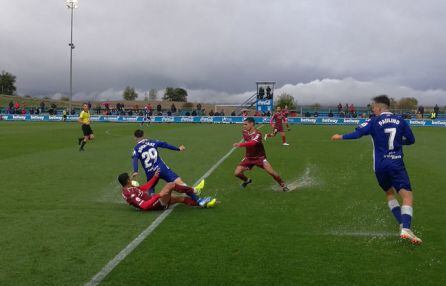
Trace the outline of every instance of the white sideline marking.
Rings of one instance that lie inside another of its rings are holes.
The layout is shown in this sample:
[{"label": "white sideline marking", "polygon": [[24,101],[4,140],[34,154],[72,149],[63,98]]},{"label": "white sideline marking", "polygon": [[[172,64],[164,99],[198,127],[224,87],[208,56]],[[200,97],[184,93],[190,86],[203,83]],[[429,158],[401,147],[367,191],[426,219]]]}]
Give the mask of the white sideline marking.
[{"label": "white sideline marking", "polygon": [[[170,208],[162,212],[152,223],[121,251],[100,270],[85,286],[92,286],[100,284],[105,277],[122,261],[146,238],[161,224],[168,215],[172,212],[176,205],[175,205]],[[194,186],[204,179],[211,175],[214,170],[226,159],[233,153],[236,147],[234,147],[216,163],[199,179],[195,182]]]}]

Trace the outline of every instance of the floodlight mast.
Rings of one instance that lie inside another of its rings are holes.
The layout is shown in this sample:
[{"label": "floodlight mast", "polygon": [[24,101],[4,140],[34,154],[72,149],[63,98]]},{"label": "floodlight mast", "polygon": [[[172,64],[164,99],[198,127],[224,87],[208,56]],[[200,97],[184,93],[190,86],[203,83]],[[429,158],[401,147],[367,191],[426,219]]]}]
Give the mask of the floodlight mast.
[{"label": "floodlight mast", "polygon": [[78,8],[78,0],[67,0],[66,3],[68,9],[70,9],[71,19],[71,34],[69,46],[70,48],[70,95],[69,108],[69,112],[71,115],[72,105],[72,98],[73,94],[72,83],[72,64],[73,50],[75,46],[73,42],[73,23],[74,9]]}]

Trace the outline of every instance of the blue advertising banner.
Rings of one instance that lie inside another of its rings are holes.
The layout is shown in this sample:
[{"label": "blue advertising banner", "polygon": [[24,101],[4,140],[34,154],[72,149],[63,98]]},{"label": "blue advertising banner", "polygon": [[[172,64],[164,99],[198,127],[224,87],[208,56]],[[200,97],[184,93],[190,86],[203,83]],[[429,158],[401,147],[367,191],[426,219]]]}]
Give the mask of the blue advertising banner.
[{"label": "blue advertising banner", "polygon": [[257,99],[256,108],[258,111],[265,112],[265,113],[269,111],[270,112],[274,111],[273,110],[273,100],[271,99]]},{"label": "blue advertising banner", "polygon": [[[227,124],[239,124],[243,122],[244,117],[238,116],[230,117],[232,116],[216,116],[212,117],[204,116],[154,116],[150,118],[150,121],[141,116],[105,116],[93,115],[90,119],[94,122],[107,122],[138,123],[144,122],[146,121],[154,123],[204,123]],[[364,123],[367,119],[341,118],[330,118],[326,117],[312,118],[305,118],[293,117],[288,119],[289,124],[320,125],[358,125]],[[22,115],[0,114],[0,120],[11,121],[44,121],[48,122],[55,121],[63,121],[63,117],[60,115]],[[408,119],[407,122],[412,126],[441,127],[446,127],[446,120],[424,120]],[[260,124],[270,124],[270,117],[255,117],[256,122]],[[67,115],[67,121],[77,121],[78,116]]]}]

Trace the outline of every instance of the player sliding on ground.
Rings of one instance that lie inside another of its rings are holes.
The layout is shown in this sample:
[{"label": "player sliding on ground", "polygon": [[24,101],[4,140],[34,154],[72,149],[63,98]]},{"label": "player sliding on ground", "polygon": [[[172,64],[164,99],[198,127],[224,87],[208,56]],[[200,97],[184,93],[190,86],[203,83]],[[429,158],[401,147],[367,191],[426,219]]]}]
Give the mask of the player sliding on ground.
[{"label": "player sliding on ground", "polygon": [[[160,178],[167,182],[173,182],[179,185],[186,185],[180,177],[167,166],[161,158],[157,148],[163,148],[178,151],[184,151],[186,146],[180,145],[179,147],[173,146],[165,142],[149,139],[144,139],[144,130],[135,130],[134,136],[137,143],[133,150],[132,161],[134,171],[131,178],[137,177],[138,173],[139,160],[141,162],[148,181],[152,179],[156,171],[160,170],[159,178]],[[199,185],[204,188],[204,180]],[[151,188],[150,193],[154,193],[154,188]],[[156,186],[157,182],[153,185]]]},{"label": "player sliding on ground", "polygon": [[[215,198],[205,197],[207,198],[199,198],[197,194],[202,191],[200,190],[173,183],[167,183],[158,194],[151,194],[147,193],[148,190],[153,188],[159,178],[160,172],[156,171],[154,175],[150,181],[140,187],[134,186],[128,173],[123,173],[118,176],[118,180],[122,187],[122,195],[128,204],[140,210],[148,211],[157,210],[163,210],[174,204],[179,203],[185,204],[191,206],[199,206],[203,208],[210,208],[214,207],[217,201]],[[186,194],[188,197],[178,196],[173,196],[172,191]]]},{"label": "player sliding on ground", "polygon": [[278,106],[276,110],[276,112],[271,118],[271,119],[270,123],[273,129],[273,133],[265,134],[264,140],[266,141],[268,137],[275,137],[277,133],[280,133],[282,140],[282,145],[286,146],[290,145],[286,142],[286,138],[285,133],[283,127],[283,122],[287,119],[282,111],[280,106]]},{"label": "player sliding on ground", "polygon": [[248,184],[252,183],[252,180],[245,176],[244,171],[251,170],[255,165],[265,170],[268,174],[272,176],[280,186],[284,192],[289,191],[285,183],[281,178],[278,173],[274,171],[271,165],[267,160],[265,150],[262,141],[262,135],[260,131],[255,128],[255,121],[253,117],[249,117],[244,120],[243,125],[243,133],[244,143],[234,143],[233,146],[236,147],[246,147],[246,151],[245,156],[235,170],[234,175],[243,181],[241,185],[242,188],[245,188]]},{"label": "player sliding on ground", "polygon": [[[414,144],[415,140],[414,136],[409,126],[401,116],[395,115],[389,112],[390,100],[385,94],[374,98],[373,110],[375,117],[360,125],[353,133],[342,135],[336,134],[332,136],[332,140],[342,140],[357,139],[365,135],[371,135],[374,147],[374,169],[376,177],[381,188],[385,191],[389,207],[395,218],[401,227],[400,236],[403,239],[409,240],[414,244],[419,244],[423,241],[415,235],[411,229],[411,222],[413,214],[413,199],[412,190],[408,175],[403,160],[403,145],[409,145]],[[395,197],[395,191],[402,197],[402,207]]]}]

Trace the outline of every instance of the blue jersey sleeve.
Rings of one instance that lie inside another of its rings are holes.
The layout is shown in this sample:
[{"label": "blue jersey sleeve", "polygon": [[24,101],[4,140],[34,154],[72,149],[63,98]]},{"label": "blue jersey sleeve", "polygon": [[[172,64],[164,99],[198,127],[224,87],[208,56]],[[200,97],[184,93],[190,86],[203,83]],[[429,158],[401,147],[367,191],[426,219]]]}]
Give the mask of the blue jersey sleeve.
[{"label": "blue jersey sleeve", "polygon": [[410,127],[407,123],[407,122],[403,120],[404,121],[403,132],[403,137],[402,144],[405,145],[411,145],[415,143],[415,137]]},{"label": "blue jersey sleeve", "polygon": [[134,172],[138,172],[138,164],[139,162],[137,157],[133,157],[132,161],[133,169]]},{"label": "blue jersey sleeve", "polygon": [[365,135],[370,135],[371,131],[371,120],[369,120],[365,122],[357,127],[355,131],[351,133],[345,134],[342,137],[342,139],[347,140],[356,139],[360,138]]},{"label": "blue jersey sleeve", "polygon": [[133,170],[134,172],[138,172],[138,167],[139,153],[135,150],[133,150],[132,157],[132,162]]},{"label": "blue jersey sleeve", "polygon": [[161,141],[157,141],[156,143],[156,147],[168,149],[176,151],[180,151],[180,149],[178,147],[171,145],[166,142]]}]

